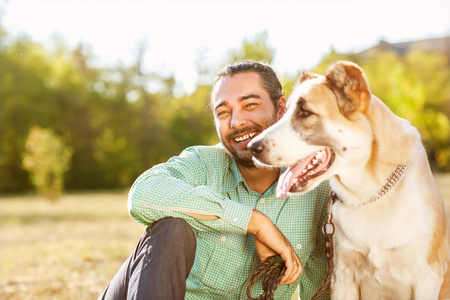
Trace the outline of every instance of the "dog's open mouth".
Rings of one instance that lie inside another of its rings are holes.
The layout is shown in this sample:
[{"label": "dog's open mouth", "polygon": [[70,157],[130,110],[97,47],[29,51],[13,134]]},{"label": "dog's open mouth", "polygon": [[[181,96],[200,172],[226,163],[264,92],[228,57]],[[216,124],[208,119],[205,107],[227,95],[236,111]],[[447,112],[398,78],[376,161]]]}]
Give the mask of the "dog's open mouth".
[{"label": "dog's open mouth", "polygon": [[312,179],[321,175],[326,172],[333,163],[335,156],[333,150],[326,148],[310,156],[309,156],[290,167],[280,176],[277,186],[277,198],[284,198],[288,192],[300,192],[304,191],[306,187]]}]

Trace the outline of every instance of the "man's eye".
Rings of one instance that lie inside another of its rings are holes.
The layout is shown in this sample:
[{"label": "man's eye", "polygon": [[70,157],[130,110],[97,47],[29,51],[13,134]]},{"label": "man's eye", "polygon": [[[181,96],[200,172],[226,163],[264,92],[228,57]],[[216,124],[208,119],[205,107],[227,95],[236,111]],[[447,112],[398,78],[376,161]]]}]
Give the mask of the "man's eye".
[{"label": "man's eye", "polygon": [[217,113],[217,118],[218,118],[222,117],[226,115],[227,111],[221,111]]},{"label": "man's eye", "polygon": [[247,107],[255,106],[258,104],[256,103],[250,103],[244,106]]}]

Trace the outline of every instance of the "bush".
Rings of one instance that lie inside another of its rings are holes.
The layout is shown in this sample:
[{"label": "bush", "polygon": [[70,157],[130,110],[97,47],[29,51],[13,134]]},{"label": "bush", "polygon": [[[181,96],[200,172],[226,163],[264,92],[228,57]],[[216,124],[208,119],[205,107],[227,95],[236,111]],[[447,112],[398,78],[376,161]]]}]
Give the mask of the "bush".
[{"label": "bush", "polygon": [[63,140],[54,134],[51,130],[38,127],[32,127],[27,138],[25,146],[25,150],[22,156],[22,160],[23,168],[30,173],[31,182],[38,192],[53,201],[58,200],[62,192],[64,181],[64,173],[69,170],[72,153],[72,149],[65,144]]}]

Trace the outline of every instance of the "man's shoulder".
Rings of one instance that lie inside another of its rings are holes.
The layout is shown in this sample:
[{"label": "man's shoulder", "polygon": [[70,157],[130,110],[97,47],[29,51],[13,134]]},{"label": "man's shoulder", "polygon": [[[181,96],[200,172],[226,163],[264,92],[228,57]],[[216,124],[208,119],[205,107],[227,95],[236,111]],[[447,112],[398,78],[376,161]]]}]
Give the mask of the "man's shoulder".
[{"label": "man's shoulder", "polygon": [[193,146],[189,147],[182,152],[179,156],[185,157],[194,156],[199,159],[205,163],[209,164],[210,163],[225,164],[229,165],[231,163],[232,157],[221,144],[219,144],[212,146],[207,146],[203,145]]},{"label": "man's shoulder", "polygon": [[194,153],[198,155],[198,156],[207,157],[225,157],[230,158],[230,156],[227,152],[225,148],[220,144],[219,144],[212,146],[200,145],[192,146],[185,149],[182,153]]}]

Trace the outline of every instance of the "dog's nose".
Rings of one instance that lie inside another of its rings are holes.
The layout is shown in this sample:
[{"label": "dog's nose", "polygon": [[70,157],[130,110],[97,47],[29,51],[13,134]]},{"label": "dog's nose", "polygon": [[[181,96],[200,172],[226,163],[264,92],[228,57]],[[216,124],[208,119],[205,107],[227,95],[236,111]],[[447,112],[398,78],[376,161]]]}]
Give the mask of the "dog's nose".
[{"label": "dog's nose", "polygon": [[264,149],[264,145],[263,141],[259,140],[257,141],[252,141],[248,146],[249,150],[255,155],[257,154],[261,154],[262,153]]}]

